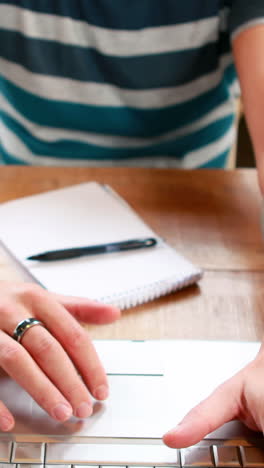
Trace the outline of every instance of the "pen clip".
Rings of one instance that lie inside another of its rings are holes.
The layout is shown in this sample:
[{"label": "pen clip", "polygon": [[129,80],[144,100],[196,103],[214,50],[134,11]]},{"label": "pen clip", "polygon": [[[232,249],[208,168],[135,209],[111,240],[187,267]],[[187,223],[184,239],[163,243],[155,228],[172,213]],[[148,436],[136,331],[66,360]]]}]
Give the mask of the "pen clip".
[{"label": "pen clip", "polygon": [[[153,238],[145,238],[143,239],[134,239],[120,242],[118,246],[118,250],[129,250],[142,248],[151,247],[157,244],[157,240]],[[117,243],[110,243],[108,247],[113,246],[113,247],[117,245]]]}]

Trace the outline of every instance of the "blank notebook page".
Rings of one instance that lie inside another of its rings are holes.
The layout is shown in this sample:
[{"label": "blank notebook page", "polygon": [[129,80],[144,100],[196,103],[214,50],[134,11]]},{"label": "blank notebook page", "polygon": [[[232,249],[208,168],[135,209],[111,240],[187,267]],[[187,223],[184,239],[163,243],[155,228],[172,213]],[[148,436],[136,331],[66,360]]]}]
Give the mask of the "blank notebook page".
[{"label": "blank notebook page", "polygon": [[[108,187],[94,182],[90,182],[11,201],[0,205],[0,215],[4,222],[0,229],[0,238],[13,254],[46,289],[63,294],[87,297],[116,305],[123,309],[151,300],[195,282],[201,277],[201,271],[180,255],[157,236],[129,206],[126,202]],[[89,256],[67,260],[47,262],[27,261],[26,257],[45,251],[105,243],[145,237],[154,237],[158,239],[158,243],[155,247],[131,251]]]}]

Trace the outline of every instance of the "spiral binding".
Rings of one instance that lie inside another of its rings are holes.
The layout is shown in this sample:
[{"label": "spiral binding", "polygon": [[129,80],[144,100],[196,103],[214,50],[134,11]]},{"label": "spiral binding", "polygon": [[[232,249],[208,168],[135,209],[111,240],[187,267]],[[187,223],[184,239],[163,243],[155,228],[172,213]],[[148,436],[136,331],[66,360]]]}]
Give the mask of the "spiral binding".
[{"label": "spiral binding", "polygon": [[163,296],[174,292],[178,290],[191,285],[197,282],[201,279],[202,273],[203,272],[199,271],[198,272],[180,281],[174,276],[168,278],[164,280],[156,281],[144,286],[122,291],[122,293],[118,293],[111,295],[102,296],[97,300],[106,304],[110,304],[115,306],[123,310],[137,306],[147,302],[152,301],[159,298]]}]

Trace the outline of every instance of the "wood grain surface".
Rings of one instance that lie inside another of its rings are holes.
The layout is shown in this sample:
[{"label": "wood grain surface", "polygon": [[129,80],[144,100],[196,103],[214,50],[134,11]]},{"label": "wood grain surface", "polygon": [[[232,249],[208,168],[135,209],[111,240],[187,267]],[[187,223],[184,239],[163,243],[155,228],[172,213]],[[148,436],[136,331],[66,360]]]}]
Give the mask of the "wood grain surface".
[{"label": "wood grain surface", "polygon": [[[55,168],[8,166],[0,168],[0,202],[34,194],[61,187],[92,180],[108,184],[116,190],[144,219],[153,229],[181,253],[204,269],[204,277],[198,285],[125,312],[120,320],[114,324],[102,327],[96,326],[88,327],[93,338],[131,338],[135,339],[158,338],[230,339],[239,340],[262,340],[264,329],[263,296],[264,278],[264,247],[260,226],[261,198],[255,170],[195,170],[111,168]],[[0,280],[23,280],[6,255],[2,252],[0,256]]]}]

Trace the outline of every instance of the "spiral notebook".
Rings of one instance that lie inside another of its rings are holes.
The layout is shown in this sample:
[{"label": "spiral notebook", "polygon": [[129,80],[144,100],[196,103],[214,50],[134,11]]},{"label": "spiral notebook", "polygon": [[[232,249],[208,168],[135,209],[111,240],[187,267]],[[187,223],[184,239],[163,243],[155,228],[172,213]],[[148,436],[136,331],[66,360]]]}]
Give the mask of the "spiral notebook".
[{"label": "spiral notebook", "polygon": [[[12,254],[29,273],[31,277],[47,289],[62,294],[85,297],[112,304],[124,309],[138,305],[175,291],[198,281],[201,277],[202,271],[178,253],[156,234],[119,195],[109,187],[95,182],[89,182],[10,201],[0,205],[1,220],[5,220],[0,229],[0,239]],[[112,242],[144,237],[155,237],[158,244],[154,247],[130,251],[89,256],[51,262],[29,261],[25,258],[40,252]]]}]

